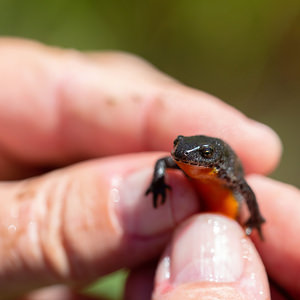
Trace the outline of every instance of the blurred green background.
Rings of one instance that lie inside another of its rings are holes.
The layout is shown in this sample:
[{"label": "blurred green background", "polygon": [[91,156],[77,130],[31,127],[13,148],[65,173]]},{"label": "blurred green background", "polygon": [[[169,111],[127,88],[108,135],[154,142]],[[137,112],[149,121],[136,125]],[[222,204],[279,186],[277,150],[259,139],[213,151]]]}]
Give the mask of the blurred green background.
[{"label": "blurred green background", "polygon": [[239,109],[249,116],[273,127],[283,139],[284,151],[281,165],[271,176],[300,187],[299,155],[300,137],[300,0],[254,0],[250,1],[236,0],[190,0],[140,1],[136,0],[116,1],[86,0],[82,1],[56,0],[48,1],[28,0],[24,1],[10,0],[0,0],[0,35],[31,38],[52,45],[88,50],[117,49],[131,52],[143,57],[165,72],[187,84],[213,94]]}]

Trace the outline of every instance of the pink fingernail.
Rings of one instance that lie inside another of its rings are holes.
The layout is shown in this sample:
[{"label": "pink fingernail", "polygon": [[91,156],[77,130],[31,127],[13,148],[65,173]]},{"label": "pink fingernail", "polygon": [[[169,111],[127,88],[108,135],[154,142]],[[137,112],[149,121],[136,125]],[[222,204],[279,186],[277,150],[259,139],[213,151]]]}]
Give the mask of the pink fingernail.
[{"label": "pink fingernail", "polygon": [[240,277],[244,266],[244,261],[242,257],[242,246],[241,239],[245,236],[241,228],[234,222],[225,217],[211,214],[203,214],[191,219],[191,220],[176,232],[168,251],[160,264],[156,277],[158,282],[162,283],[167,281],[173,286],[181,285],[185,283],[200,282],[234,282]]},{"label": "pink fingernail", "polygon": [[150,184],[153,172],[152,168],[148,168],[140,171],[129,174],[112,188],[112,200],[120,227],[127,233],[137,236],[152,236],[158,234],[164,233],[172,229],[178,223],[199,210],[199,202],[198,198],[187,179],[181,174],[169,174],[168,179],[168,183],[172,187],[171,191],[167,191],[167,198],[164,204],[155,209],[152,203],[152,194],[145,196],[145,192]]},{"label": "pink fingernail", "polygon": [[193,299],[202,299],[200,295],[207,294],[214,295],[211,299],[221,299],[214,294],[215,288],[220,292],[231,292],[235,295],[244,295],[246,299],[269,299],[269,291],[267,277],[262,263],[252,243],[245,235],[241,227],[234,221],[221,215],[207,214],[202,214],[191,218],[176,231],[171,243],[167,249],[158,266],[155,283],[154,299],[160,299],[160,296],[167,294],[173,299],[171,295],[176,295],[177,291],[182,291],[184,295],[193,295]]},{"label": "pink fingernail", "polygon": [[[174,239],[178,239],[171,254],[172,263],[172,267],[171,271],[173,283],[176,285],[188,282],[198,281],[223,282],[234,282],[240,277],[242,272],[244,263],[242,257],[241,238],[237,239],[236,231],[241,231],[239,227],[232,222],[228,222],[225,217],[206,214],[198,218],[190,227],[186,228],[184,234],[178,233]],[[242,233],[240,235],[242,238]]]}]

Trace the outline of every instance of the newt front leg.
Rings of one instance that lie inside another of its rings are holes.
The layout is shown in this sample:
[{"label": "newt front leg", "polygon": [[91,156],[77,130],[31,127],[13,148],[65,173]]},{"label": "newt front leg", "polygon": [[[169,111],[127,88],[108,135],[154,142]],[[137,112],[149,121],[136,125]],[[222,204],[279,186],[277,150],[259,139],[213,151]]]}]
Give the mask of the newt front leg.
[{"label": "newt front leg", "polygon": [[171,156],[167,156],[169,157],[164,157],[158,160],[157,161],[155,165],[153,177],[152,181],[150,185],[145,194],[147,195],[150,193],[154,194],[153,195],[153,207],[157,209],[158,203],[158,198],[161,197],[161,204],[164,204],[166,199],[166,191],[167,189],[171,189],[171,187],[165,183],[165,177],[166,169],[169,168],[178,169],[177,165],[174,161]]}]

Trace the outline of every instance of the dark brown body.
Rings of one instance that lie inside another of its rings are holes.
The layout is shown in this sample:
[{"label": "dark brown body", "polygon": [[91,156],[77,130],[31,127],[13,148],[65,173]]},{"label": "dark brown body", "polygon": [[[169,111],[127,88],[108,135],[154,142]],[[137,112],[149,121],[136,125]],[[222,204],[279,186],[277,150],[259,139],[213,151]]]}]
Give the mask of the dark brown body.
[{"label": "dark brown body", "polygon": [[250,217],[246,223],[246,232],[250,235],[252,228],[256,228],[262,238],[261,226],[265,221],[260,212],[254,193],[245,180],[242,166],[240,160],[228,144],[217,138],[199,135],[190,137],[178,136],[174,142],[174,146],[170,157],[165,157],[157,161],[152,182],[145,194],[153,193],[153,205],[157,208],[158,201],[158,197],[161,197],[161,203],[165,203],[166,193],[166,189],[170,188],[165,182],[165,172],[167,168],[174,168],[182,170],[191,180],[196,180],[198,189],[208,211],[218,212],[236,219],[239,213],[240,201],[244,199],[246,202],[250,213]]}]

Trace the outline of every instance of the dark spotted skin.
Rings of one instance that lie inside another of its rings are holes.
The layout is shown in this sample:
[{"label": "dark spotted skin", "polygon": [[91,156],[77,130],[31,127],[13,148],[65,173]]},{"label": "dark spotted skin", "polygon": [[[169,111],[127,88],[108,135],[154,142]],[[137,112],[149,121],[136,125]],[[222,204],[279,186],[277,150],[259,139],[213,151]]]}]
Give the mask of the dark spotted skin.
[{"label": "dark spotted skin", "polygon": [[189,177],[198,180],[208,179],[212,178],[216,182],[232,191],[236,201],[245,200],[249,210],[250,216],[248,220],[245,224],[247,234],[251,233],[253,228],[256,228],[262,240],[263,238],[261,226],[265,221],[260,212],[258,204],[254,193],[244,178],[244,172],[240,160],[230,146],[220,139],[201,135],[187,137],[183,136],[178,136],[174,142],[174,147],[170,156],[159,159],[156,163],[152,181],[145,194],[153,193],[153,207],[157,208],[159,198],[162,205],[166,199],[166,190],[171,188],[165,182],[165,177],[166,169],[171,168],[176,169],[180,169]]}]

